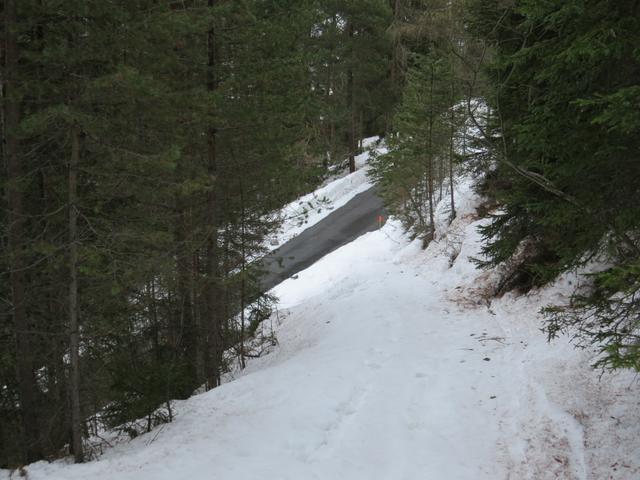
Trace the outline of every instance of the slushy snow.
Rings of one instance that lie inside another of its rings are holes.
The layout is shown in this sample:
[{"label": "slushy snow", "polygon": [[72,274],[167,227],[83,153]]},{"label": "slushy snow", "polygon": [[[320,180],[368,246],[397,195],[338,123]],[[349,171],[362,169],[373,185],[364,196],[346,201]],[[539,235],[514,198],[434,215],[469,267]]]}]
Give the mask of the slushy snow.
[{"label": "slushy snow", "polygon": [[477,271],[470,259],[479,254],[480,240],[477,227],[485,222],[474,214],[479,201],[467,180],[457,186],[458,218],[448,226],[442,206],[437,239],[424,251],[418,241],[409,241],[395,221],[337,250],[273,290],[280,298],[279,314],[273,318],[280,345],[270,354],[250,362],[242,377],[176,405],[176,421],[107,451],[99,460],[81,465],[39,462],[26,468],[30,480],[313,480],[552,480],[640,479],[640,419],[637,381],[630,372],[602,376],[588,367],[593,352],[574,349],[565,338],[548,345],[540,329],[539,309],[548,303],[566,300],[572,279],[569,274],[550,287],[523,297],[510,296],[490,302],[482,296],[492,283],[492,273]]}]

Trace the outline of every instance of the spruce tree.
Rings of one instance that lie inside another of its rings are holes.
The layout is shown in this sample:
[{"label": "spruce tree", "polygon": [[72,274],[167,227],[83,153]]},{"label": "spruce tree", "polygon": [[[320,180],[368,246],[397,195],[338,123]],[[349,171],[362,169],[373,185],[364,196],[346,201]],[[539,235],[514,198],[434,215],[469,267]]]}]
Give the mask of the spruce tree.
[{"label": "spruce tree", "polygon": [[635,341],[637,321],[635,293],[638,283],[635,266],[640,252],[636,236],[640,217],[637,210],[638,136],[632,134],[640,123],[637,107],[639,60],[636,53],[639,25],[638,3],[593,1],[518,2],[507,7],[498,3],[473,2],[474,27],[479,35],[495,47],[495,58],[488,67],[492,88],[489,98],[496,115],[494,126],[500,135],[489,139],[499,164],[488,185],[503,206],[503,210],[483,232],[487,241],[485,249],[490,264],[497,264],[509,258],[524,244],[528,245],[517,273],[505,286],[526,288],[546,283],[565,270],[583,265],[597,254],[605,253],[615,267],[592,277],[592,294],[579,293],[570,307],[552,310],[548,326],[551,337],[566,328],[576,328],[585,341],[592,341],[602,348],[602,364],[614,367],[638,367]]},{"label": "spruce tree", "polygon": [[402,79],[402,100],[397,108],[392,124],[394,133],[388,140],[390,152],[374,161],[373,177],[377,182],[388,207],[403,219],[405,227],[428,242],[434,237],[435,204],[444,198],[446,189],[449,189],[450,218],[455,218],[454,177],[454,164],[458,163],[458,151],[460,131],[465,122],[464,110],[459,103],[464,97],[461,85],[467,68],[459,59],[466,40],[457,12],[459,5],[455,2],[425,1],[421,2],[395,2],[396,15],[392,30],[397,57],[403,58],[401,64],[395,66],[396,76]]},{"label": "spruce tree", "polygon": [[386,130],[389,112],[392,108],[394,100],[390,81],[391,63],[391,41],[385,33],[392,21],[392,12],[386,0],[363,0],[347,2],[340,0],[320,0],[318,4],[318,16],[314,34],[317,39],[319,52],[314,69],[314,85],[321,98],[322,115],[328,137],[329,151],[333,154],[344,152],[349,158],[349,170],[355,171],[355,157],[359,152],[358,140],[364,137],[382,133]]},{"label": "spruce tree", "polygon": [[[265,239],[277,228],[277,210],[320,179],[318,152],[324,121],[322,109],[338,98],[341,112],[346,112],[346,52],[353,48],[341,26],[330,60],[315,33],[326,11],[317,1],[201,0],[174,2],[116,0],[112,2],[27,0],[3,2],[3,168],[0,177],[6,194],[0,212],[1,271],[0,340],[4,348],[0,360],[0,466],[12,466],[55,455],[67,444],[78,462],[94,456],[84,436],[112,426],[134,435],[173,418],[172,399],[189,397],[197,388],[217,386],[237,351],[244,364],[244,341],[255,331],[270,301],[259,289],[260,270],[251,263],[264,252]],[[363,61],[354,68],[357,135],[377,129],[382,112],[368,96],[385,91],[376,81],[385,77],[384,2],[363,2],[375,18],[358,17],[358,56],[371,52],[371,65]],[[336,95],[323,106],[318,96],[325,78],[319,73],[332,62],[339,64],[333,79]],[[344,147],[348,142],[345,117],[336,122],[336,137]],[[348,7],[333,8],[341,23]]]},{"label": "spruce tree", "polygon": [[383,197],[390,208],[403,219],[406,228],[424,239],[426,243],[433,239],[435,226],[434,213],[436,199],[436,186],[444,181],[444,169],[438,168],[438,164],[445,161],[449,147],[449,129],[446,124],[450,119],[450,111],[453,107],[449,92],[448,67],[444,59],[433,54],[429,55],[415,54],[410,61],[413,65],[407,70],[407,78],[402,101],[397,110],[393,125],[396,131],[389,139],[390,152],[374,160],[373,177],[380,186]]}]

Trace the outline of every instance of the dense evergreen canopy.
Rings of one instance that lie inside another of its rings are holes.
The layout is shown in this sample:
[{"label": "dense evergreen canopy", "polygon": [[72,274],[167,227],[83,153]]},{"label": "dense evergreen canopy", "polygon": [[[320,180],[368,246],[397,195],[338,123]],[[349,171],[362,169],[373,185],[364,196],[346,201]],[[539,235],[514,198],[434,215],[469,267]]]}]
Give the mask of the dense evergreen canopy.
[{"label": "dense evergreen canopy", "polygon": [[[232,358],[223,352],[236,352],[244,365],[245,322],[255,327],[269,303],[256,292],[258,274],[248,262],[263,251],[265,239],[276,226],[274,211],[317,183],[328,161],[340,161],[334,153],[355,154],[354,137],[383,130],[389,56],[386,36],[389,7],[384,0],[364,0],[358,3],[326,1],[200,0],[181,1],[131,0],[101,1],[9,0],[2,2],[3,168],[0,178],[6,194],[0,212],[1,239],[0,320],[0,466],[10,466],[58,455],[67,444],[79,461],[93,453],[82,448],[82,438],[114,425],[134,433],[172,418],[170,399],[188,397],[198,386],[215,387]],[[254,318],[235,318],[249,301],[257,302]]]},{"label": "dense evergreen canopy", "polygon": [[488,97],[496,110],[493,144],[498,164],[487,184],[502,206],[502,211],[484,231],[488,242],[485,251],[494,265],[519,254],[518,276],[507,282],[512,286],[528,287],[545,283],[561,272],[584,264],[597,257],[614,266],[590,277],[590,289],[577,292],[571,307],[549,309],[548,332],[552,336],[569,327],[575,327],[583,340],[596,342],[604,352],[598,363],[614,367],[640,367],[637,342],[639,307],[637,295],[640,279],[638,275],[640,212],[640,107],[640,59],[638,48],[640,37],[640,6],[635,1],[554,1],[542,2],[522,1],[508,7],[477,2],[474,6],[476,32],[495,47],[495,59],[488,65],[492,88]]},{"label": "dense evergreen canopy", "polygon": [[171,399],[186,398],[199,388],[215,388],[233,361],[244,367],[247,339],[269,312],[271,299],[259,290],[260,273],[250,262],[265,251],[265,240],[275,230],[281,206],[320,183],[330,164],[354,170],[360,138],[385,134],[389,153],[373,160],[372,175],[390,211],[427,244],[435,238],[434,207],[444,199],[452,219],[456,216],[455,181],[458,171],[480,175],[491,221],[484,228],[484,266],[508,265],[496,293],[544,285],[565,271],[598,260],[599,270],[585,278],[570,304],[547,309],[547,333],[552,337],[568,329],[601,349],[599,365],[640,370],[640,5],[639,1],[569,0],[183,0],[2,0],[2,148],[0,236],[0,468],[73,453],[77,462],[93,456],[86,439],[108,428],[119,428],[133,436],[173,418]]}]

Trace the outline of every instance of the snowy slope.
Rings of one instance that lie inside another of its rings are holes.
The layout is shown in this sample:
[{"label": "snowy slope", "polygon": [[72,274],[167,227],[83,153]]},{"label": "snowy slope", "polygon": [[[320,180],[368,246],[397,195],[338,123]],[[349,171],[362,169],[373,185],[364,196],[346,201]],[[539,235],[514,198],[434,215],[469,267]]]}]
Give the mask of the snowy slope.
[{"label": "snowy slope", "polygon": [[358,194],[368,190],[372,185],[367,175],[369,170],[368,160],[372,152],[379,154],[386,153],[387,149],[383,141],[378,137],[370,137],[362,141],[364,152],[355,158],[357,171],[337,178],[331,178],[322,186],[313,192],[303,196],[287,205],[280,212],[282,223],[277,234],[266,247],[271,250],[275,249],[282,245],[308,228],[314,225],[330,214],[334,210],[343,206]]},{"label": "snowy slope", "polygon": [[439,231],[438,240],[422,252],[418,242],[409,242],[394,221],[338,250],[274,289],[282,303],[276,323],[279,346],[272,354],[251,362],[242,378],[178,404],[175,422],[108,451],[100,460],[83,465],[37,463],[26,468],[31,480],[190,480],[209,479],[232,480],[333,480],[459,480],[640,479],[640,413],[638,409],[638,387],[632,374],[599,377],[585,365],[588,352],[574,350],[565,340],[549,345],[539,330],[538,308],[567,293],[569,276],[552,288],[521,298],[508,297],[491,304],[478,300],[492,275],[476,271],[469,259],[480,247],[474,208],[478,200],[464,181],[458,188],[458,220]]}]

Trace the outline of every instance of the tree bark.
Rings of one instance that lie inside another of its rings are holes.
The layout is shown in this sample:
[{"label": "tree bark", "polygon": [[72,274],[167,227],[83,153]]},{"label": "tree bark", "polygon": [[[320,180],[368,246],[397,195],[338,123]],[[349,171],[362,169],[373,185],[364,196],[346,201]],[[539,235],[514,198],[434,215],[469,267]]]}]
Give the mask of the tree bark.
[{"label": "tree bark", "polygon": [[453,221],[456,217],[454,190],[454,171],[453,167],[454,159],[454,147],[455,125],[455,87],[454,80],[452,77],[451,90],[451,96],[450,107],[451,111],[450,116],[449,161],[449,172],[450,203],[451,213],[450,220]]},{"label": "tree bark", "polygon": [[4,57],[3,90],[4,101],[3,116],[4,156],[6,160],[7,175],[6,192],[8,207],[8,240],[10,279],[12,295],[14,328],[16,341],[16,371],[22,418],[25,463],[30,463],[42,457],[38,428],[37,396],[38,389],[34,372],[34,362],[28,317],[26,307],[25,212],[21,182],[23,173],[20,156],[20,148],[17,130],[20,122],[20,108],[17,75],[19,53],[17,39],[17,17],[16,0],[4,0]]},{"label": "tree bark", "polygon": [[[175,349],[176,356],[187,364],[190,377],[184,390],[179,392],[179,398],[188,398],[197,386],[198,342],[197,330],[193,313],[191,283],[192,285],[192,261],[191,257],[192,241],[192,224],[189,217],[189,206],[182,193],[178,192],[176,196],[177,219],[175,229],[175,238],[178,250],[176,262],[177,276],[177,307],[172,319],[170,329],[171,346]],[[185,166],[179,162],[178,169],[179,181],[186,180],[182,175]]]},{"label": "tree bark", "polygon": [[246,251],[246,216],[244,197],[244,186],[241,180],[240,187],[241,215],[241,278],[240,301],[240,361],[241,369],[245,369],[246,365],[245,358],[245,315],[246,293],[246,262],[247,258]]},{"label": "tree bark", "polygon": [[[392,87],[398,91],[400,90],[400,59],[402,44],[398,37],[397,33],[393,36],[392,57],[390,68],[390,79]],[[401,4],[400,0],[391,0],[390,5],[392,9],[393,19],[392,28],[397,29],[401,22]]]},{"label": "tree bark", "polygon": [[69,166],[68,188],[69,216],[68,232],[69,236],[69,332],[70,358],[69,391],[70,394],[72,446],[75,462],[81,464],[84,460],[84,455],[82,443],[82,420],[80,398],[79,336],[78,305],[78,281],[77,277],[78,259],[77,205],[78,171],[80,152],[80,140],[81,132],[79,127],[74,125],[71,132],[71,144],[72,148]]},{"label": "tree bark", "polygon": [[327,108],[328,136],[329,134],[329,158],[328,160],[333,161],[337,151],[335,141],[335,120],[334,116],[335,112],[334,103],[332,97],[335,93],[334,89],[333,72],[333,52],[331,52],[331,58],[328,65],[327,72],[327,86],[325,94],[325,100]]},{"label": "tree bark", "polygon": [[435,239],[434,211],[433,200],[434,187],[433,189],[433,130],[435,118],[434,107],[434,83],[435,81],[433,64],[431,67],[429,101],[430,105],[429,118],[428,143],[428,150],[427,154],[428,160],[427,166],[428,196],[429,213],[430,223],[430,240]]},{"label": "tree bark", "polygon": [[[210,125],[207,131],[207,167],[210,184],[210,189],[207,194],[207,218],[208,234],[206,251],[207,265],[206,297],[208,321],[206,365],[207,389],[214,388],[220,384],[220,374],[222,359],[222,328],[218,280],[219,274],[218,217],[217,192],[219,184],[216,177],[218,173],[217,156],[217,131],[214,125]],[[217,87],[216,69],[217,65],[217,50],[215,28],[211,26],[207,34],[207,90],[212,93]],[[208,0],[208,7],[213,9],[217,0]]]},{"label": "tree bark", "polygon": [[348,31],[349,42],[352,50],[347,75],[347,102],[350,113],[349,142],[349,171],[352,173],[356,171],[355,157],[357,149],[356,138],[356,116],[354,84],[354,73],[355,51],[353,43],[355,32],[353,23],[350,20],[347,27]]}]

